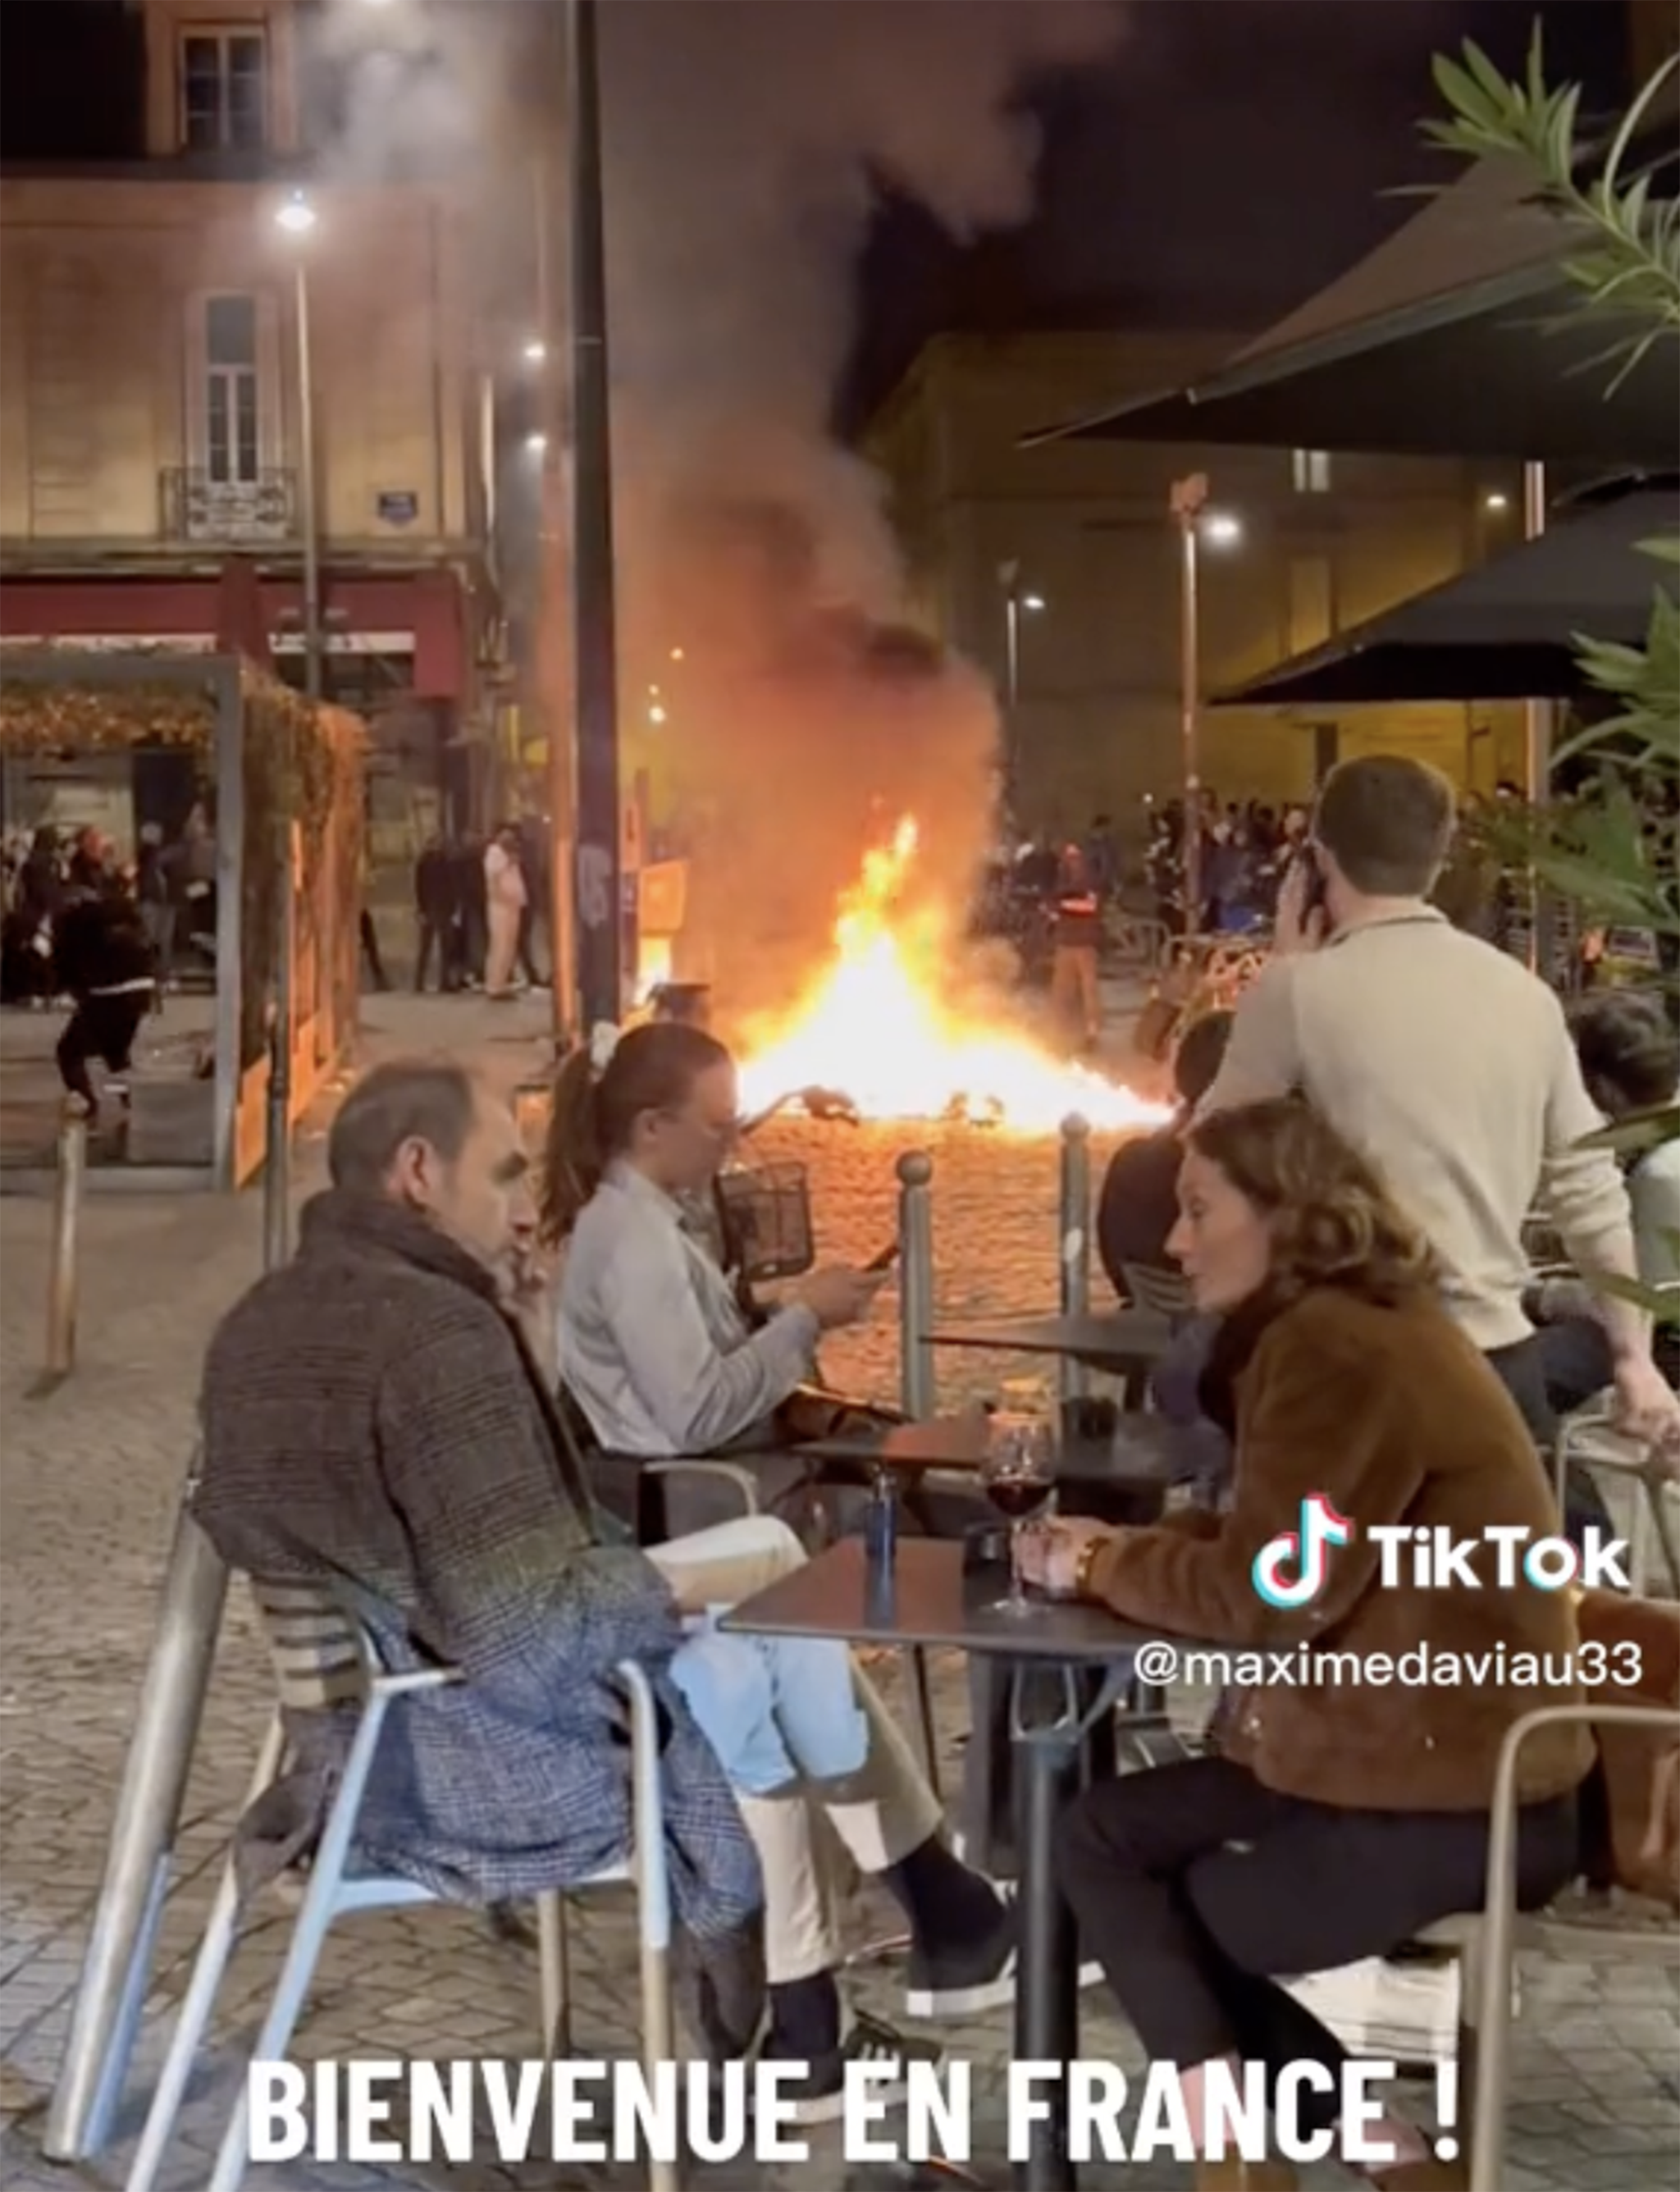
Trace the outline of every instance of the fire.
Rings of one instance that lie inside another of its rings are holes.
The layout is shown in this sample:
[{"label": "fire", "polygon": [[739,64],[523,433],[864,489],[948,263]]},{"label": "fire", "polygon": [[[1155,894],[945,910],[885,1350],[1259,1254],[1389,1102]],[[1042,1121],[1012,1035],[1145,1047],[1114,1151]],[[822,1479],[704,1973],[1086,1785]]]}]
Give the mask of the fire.
[{"label": "fire", "polygon": [[1059,1059],[1016,1031],[969,1022],[942,1001],[941,977],[949,968],[942,926],[930,916],[917,916],[900,904],[918,848],[916,823],[906,817],[889,843],[867,852],[858,882],[842,897],[831,962],[793,1014],[772,1032],[751,1030],[742,1078],[745,1103],[752,1110],[793,1091],[814,1087],[843,1093],[865,1116],[886,1119],[969,1118],[1033,1133],[1052,1132],[1072,1112],[1101,1130],[1155,1126],[1169,1114],[1087,1067]]}]

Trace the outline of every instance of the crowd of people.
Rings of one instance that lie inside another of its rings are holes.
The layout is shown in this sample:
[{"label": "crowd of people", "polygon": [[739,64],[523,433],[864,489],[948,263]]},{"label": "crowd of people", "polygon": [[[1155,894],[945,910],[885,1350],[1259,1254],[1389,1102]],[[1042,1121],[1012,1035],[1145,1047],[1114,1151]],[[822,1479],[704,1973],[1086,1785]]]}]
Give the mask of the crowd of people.
[{"label": "crowd of people", "polygon": [[545,832],[534,820],[500,825],[485,842],[470,835],[457,837],[433,832],[414,861],[413,882],[417,941],[414,988],[424,992],[435,967],[437,987],[446,993],[480,988],[491,998],[510,1000],[522,988],[546,986],[533,957],[533,935],[549,905],[551,854]]},{"label": "crowd of people", "polygon": [[[376,1775],[361,1833],[378,1860],[459,1896],[506,1899],[581,1881],[626,1851],[631,1811],[616,1664],[634,1655],[654,1673],[666,1718],[667,1830],[691,2024],[714,2061],[753,2052],[804,2065],[794,2098],[806,2121],[838,2113],[849,2063],[908,2065],[938,2046],[849,2007],[816,1855],[817,1815],[902,1906],[911,1936],[906,2019],[965,2017],[1012,1996],[1017,1939],[1009,1897],[957,1852],[901,1732],[846,1647],[724,1634],[718,1613],[807,1560],[814,1517],[849,1527],[843,1501],[818,1503],[797,1441],[824,1333],[869,1316],[883,1273],[823,1268],[761,1306],[733,1261],[714,1193],[740,1131],[734,1062],[710,1033],[672,1020],[596,1039],[561,1069],[547,1149],[534,1167],[507,1111],[465,1067],[435,1061],[378,1068],[345,1101],[329,1139],[329,1188],[307,1207],[296,1261],[261,1281],[218,1331],[205,1371],[200,1520],[230,1562],[264,1577],[357,1584],[390,1652],[459,1664],[465,1684],[409,1701]],[[1227,1647],[1530,1653],[1556,1670],[1551,1701],[1582,1697],[1568,1662],[1594,1607],[1526,1584],[1455,1593],[1383,1586],[1369,1533],[1380,1523],[1451,1534],[1557,1527],[1545,1453],[1566,1383],[1532,1309],[1523,1222],[1543,1202],[1584,1281],[1676,1278],[1680,1174],[1660,1150],[1624,1167],[1590,1138],[1603,1117],[1672,1098],[1680,1065],[1665,1016],[1631,996],[1602,1000],[1574,1030],[1543,983],[1431,905],[1454,819],[1445,782],[1412,762],[1377,757],[1332,774],[1277,893],[1276,956],[1233,1014],[1192,1030],[1176,1062],[1182,1110],[1171,1130],[1122,1150],[1104,1186],[1098,1235],[1108,1268],[1176,1267],[1194,1307],[1159,1380],[1162,1401],[1223,1436],[1227,1478],[1217,1498],[1140,1527],[1064,1515],[1025,1535],[1031,1578],[1160,1630]],[[1341,2062],[1340,2046],[1282,1982],[1396,1949],[1431,1922],[1480,1903],[1500,1745],[1536,1696],[1513,1674],[1449,1692],[1340,1684],[1226,1696],[1199,1754],[1093,1786],[1063,1818],[1060,1875],[1079,1923],[1083,1981],[1104,1976],[1154,2058],[1177,2064],[1191,2122],[1216,2065]],[[1525,1906],[1554,1896],[1603,1836],[1592,1738],[1566,1727],[1529,1745],[1519,1778],[1518,1881]],[[1569,1377],[1609,1390],[1628,1434],[1680,1466],[1680,1399],[1647,1316],[1620,1293],[1573,1300]],[[636,1543],[635,1458],[723,1454],[762,1470],[769,1512],[732,1523],[692,1514],[665,1543]],[[1254,1559],[1316,1494],[1360,1526],[1310,1607],[1270,1606],[1251,1586]],[[1415,2192],[1466,2183],[1409,2123],[1388,2121],[1384,2186]],[[961,1533],[979,1510],[964,1484],[911,1515],[909,1527]],[[342,1728],[327,1728],[294,1772],[320,1812]],[[1293,2183],[1283,2164],[1249,2172],[1209,2158],[1203,2187]],[[974,1685],[972,1755],[994,1742],[996,1699]]]}]

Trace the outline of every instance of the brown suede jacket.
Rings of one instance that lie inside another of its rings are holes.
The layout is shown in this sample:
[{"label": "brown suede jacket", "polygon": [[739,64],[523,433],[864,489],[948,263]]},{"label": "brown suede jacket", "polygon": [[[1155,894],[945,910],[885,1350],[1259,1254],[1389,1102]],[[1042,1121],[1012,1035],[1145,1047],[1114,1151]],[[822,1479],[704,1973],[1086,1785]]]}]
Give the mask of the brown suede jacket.
[{"label": "brown suede jacket", "polygon": [[[1416,1588],[1404,1547],[1400,1583],[1384,1588],[1372,1526],[1403,1524],[1472,1538],[1494,1525],[1526,1525],[1537,1539],[1559,1532],[1551,1491],[1514,1404],[1478,1352],[1430,1297],[1386,1307],[1327,1286],[1249,1321],[1249,1333],[1230,1353],[1237,1456],[1232,1506],[1226,1516],[1119,1533],[1093,1561],[1088,1590],[1124,1616],[1225,1650],[1237,1688],[1222,1747],[1278,1791],[1351,1809],[1473,1812],[1490,1806],[1499,1745],[1512,1721],[1537,1706],[1582,1700],[1569,1661],[1580,1641],[1569,1593],[1544,1591],[1521,1580],[1496,1588],[1492,1549],[1479,1550],[1474,1565],[1483,1587]],[[1314,1604],[1280,1610],[1262,1601],[1251,1580],[1254,1557],[1271,1538],[1298,1530],[1302,1499],[1315,1493],[1356,1526],[1353,1543],[1329,1551],[1327,1583]],[[1561,1795],[1583,1780],[1593,1754],[1586,1729],[1566,1726],[1535,1735],[1523,1750],[1518,1795],[1525,1803]],[[1368,1678],[1323,1654],[1403,1655],[1426,1642],[1437,1672],[1428,1687]],[[1324,1678],[1312,1682],[1260,1657],[1300,1651]],[[1455,1655],[1448,1681],[1440,1680],[1441,1654]]]}]

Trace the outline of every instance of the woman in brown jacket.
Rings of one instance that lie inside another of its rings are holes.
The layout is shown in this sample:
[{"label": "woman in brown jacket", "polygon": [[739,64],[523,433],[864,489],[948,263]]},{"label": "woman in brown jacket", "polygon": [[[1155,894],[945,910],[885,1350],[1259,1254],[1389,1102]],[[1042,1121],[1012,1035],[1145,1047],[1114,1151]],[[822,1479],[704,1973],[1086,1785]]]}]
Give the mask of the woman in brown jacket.
[{"label": "woman in brown jacket", "polygon": [[[1038,1533],[1025,1556],[1037,1580],[1228,1652],[1236,1682],[1262,1681],[1227,1699],[1218,1755],[1131,1774],[1089,1791],[1065,1820],[1060,1872],[1082,1932],[1152,2058],[1180,2065],[1191,2125],[1201,2125],[1208,2069],[1217,2063],[1316,2061],[1340,2076],[1342,2049],[1277,1982],[1387,1953],[1434,1921],[1482,1904],[1494,1766],[1506,1730],[1538,1703],[1576,1701],[1574,1622],[1567,1595],[1521,1581],[1499,1588],[1493,1550],[1478,1547],[1470,1583],[1420,1589],[1405,1544],[1383,1581],[1381,1525],[1431,1532],[1431,1550],[1508,1525],[1540,1539],[1558,1532],[1557,1509],[1517,1407],[1485,1361],[1438,1307],[1430,1252],[1365,1162],[1302,1105],[1269,1101],[1212,1116],[1189,1134],[1171,1252],[1184,1266],[1199,1310],[1225,1319],[1202,1398],[1234,1437],[1237,1458],[1231,1511],[1121,1532],[1071,1520]],[[1531,1908],[1566,1884],[1576,1863],[1575,1794],[1591,1758],[1586,1731],[1566,1727],[1534,1738],[1522,1754],[1519,1892]],[[1387,2120],[1367,2135],[1392,2152],[1375,2179],[1392,2192],[1446,2191],[1467,2181],[1410,2126]],[[1315,1593],[1295,1557],[1306,1503],[1315,1495],[1352,1528],[1347,1543],[1334,1529]],[[1283,2164],[1203,2163],[1203,2187],[1290,2187],[1296,2179]],[[1331,2129],[1337,2105],[1330,2093],[1299,2111],[1304,2131]],[[1402,1658],[1425,1647],[1431,1661],[1429,1686],[1406,1685]],[[1260,1571],[1255,1561],[1280,1537],[1292,1541]]]}]

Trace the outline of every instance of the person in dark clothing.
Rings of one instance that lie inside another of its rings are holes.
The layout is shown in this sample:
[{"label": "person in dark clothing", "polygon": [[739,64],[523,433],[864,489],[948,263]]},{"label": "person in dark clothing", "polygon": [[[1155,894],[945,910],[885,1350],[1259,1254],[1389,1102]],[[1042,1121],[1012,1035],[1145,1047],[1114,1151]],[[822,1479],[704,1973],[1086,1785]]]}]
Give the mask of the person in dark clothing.
[{"label": "person in dark clothing", "polygon": [[83,888],[72,893],[57,923],[57,964],[60,982],[75,1001],[75,1009],[57,1045],[57,1061],[64,1087],[83,1104],[90,1122],[98,1116],[99,1105],[89,1071],[89,1061],[99,1058],[113,1078],[107,1093],[126,1096],[120,1080],[129,1070],[134,1038],[152,1000],[156,985],[155,960],[136,906],[124,893]]},{"label": "person in dark clothing", "polygon": [[489,937],[487,891],[484,868],[485,847],[482,840],[469,834],[451,846],[450,853],[460,927],[460,973],[464,986],[481,985],[484,977]]},{"label": "person in dark clothing", "polygon": [[35,831],[30,850],[18,871],[13,912],[9,921],[7,996],[43,1009],[54,995],[54,926],[65,893],[57,832],[45,825]]},{"label": "person in dark clothing", "polygon": [[1157,1133],[1126,1142],[1111,1158],[1101,1187],[1097,1219],[1097,1244],[1104,1270],[1122,1299],[1129,1298],[1123,1270],[1129,1264],[1157,1269],[1169,1267],[1166,1243],[1178,1218],[1177,1186],[1185,1127],[1216,1077],[1229,1037],[1232,1015],[1224,1011],[1209,1013],[1192,1024],[1179,1046],[1173,1069],[1180,1111],[1170,1125]]},{"label": "person in dark clothing", "polygon": [[1060,1025],[1090,1052],[1097,1047],[1101,1037],[1102,1010],[1099,977],[1099,961],[1102,936],[1101,900],[1081,849],[1070,844],[1064,851],[1054,903],[1051,995],[1052,1008]]},{"label": "person in dark clothing", "polygon": [[439,989],[448,993],[461,987],[460,895],[457,872],[441,833],[434,832],[427,840],[414,865],[414,888],[419,940],[414,986],[417,993],[424,992],[434,945],[437,955]]}]

